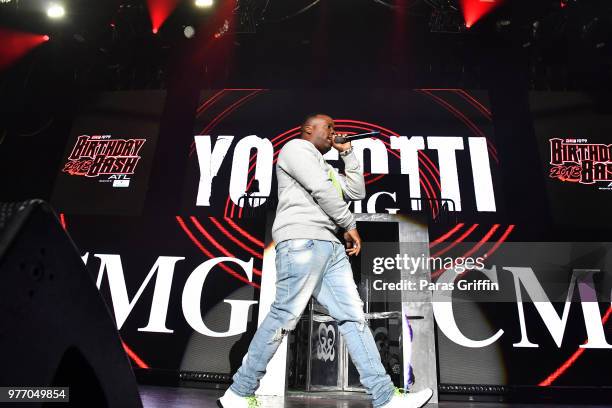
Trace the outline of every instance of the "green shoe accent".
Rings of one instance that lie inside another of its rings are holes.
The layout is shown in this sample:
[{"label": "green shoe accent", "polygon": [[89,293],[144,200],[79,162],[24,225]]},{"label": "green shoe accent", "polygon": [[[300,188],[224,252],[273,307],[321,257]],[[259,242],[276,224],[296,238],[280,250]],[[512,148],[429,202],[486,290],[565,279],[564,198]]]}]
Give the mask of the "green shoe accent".
[{"label": "green shoe accent", "polygon": [[260,407],[260,404],[258,399],[254,396],[250,397],[247,397],[247,401],[248,405],[249,408],[255,408]]},{"label": "green shoe accent", "polygon": [[408,393],[408,390],[404,389],[405,388],[394,387],[394,395],[400,396],[404,395]]}]

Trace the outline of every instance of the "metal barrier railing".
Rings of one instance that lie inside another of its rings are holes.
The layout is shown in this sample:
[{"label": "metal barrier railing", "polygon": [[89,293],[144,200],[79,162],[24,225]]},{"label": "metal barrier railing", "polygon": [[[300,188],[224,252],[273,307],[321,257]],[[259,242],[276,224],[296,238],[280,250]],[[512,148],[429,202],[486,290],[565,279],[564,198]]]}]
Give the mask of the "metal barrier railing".
[{"label": "metal barrier railing", "polygon": [[[453,199],[445,198],[434,198],[408,197],[407,203],[400,203],[399,214],[412,214],[427,218],[430,223],[457,223],[457,218],[456,205]],[[248,195],[246,194],[239,198],[238,203],[239,209],[236,214],[237,218],[250,218],[265,217],[268,212],[276,210],[278,200],[276,196],[267,196],[252,194]],[[418,210],[413,210],[414,206]]]}]

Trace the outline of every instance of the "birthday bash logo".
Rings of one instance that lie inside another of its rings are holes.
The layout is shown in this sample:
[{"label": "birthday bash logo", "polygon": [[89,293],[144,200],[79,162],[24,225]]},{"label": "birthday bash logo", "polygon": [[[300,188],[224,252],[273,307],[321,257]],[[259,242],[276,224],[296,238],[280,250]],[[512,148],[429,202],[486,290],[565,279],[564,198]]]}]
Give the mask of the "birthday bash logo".
[{"label": "birthday bash logo", "polygon": [[577,182],[581,184],[592,184],[606,182],[605,186],[598,188],[604,190],[609,190],[612,179],[612,145],[588,143],[588,139],[564,139],[554,138],[549,140],[550,144],[550,163],[552,167],[550,169],[549,177],[557,179],[566,182]]},{"label": "birthday bash logo", "polygon": [[129,176],[134,174],[137,166],[142,157],[140,152],[147,139],[125,139],[113,138],[109,135],[80,135],[77,140],[62,171],[70,175],[93,178],[97,178],[99,182],[112,182],[114,187],[129,187],[130,181]]}]

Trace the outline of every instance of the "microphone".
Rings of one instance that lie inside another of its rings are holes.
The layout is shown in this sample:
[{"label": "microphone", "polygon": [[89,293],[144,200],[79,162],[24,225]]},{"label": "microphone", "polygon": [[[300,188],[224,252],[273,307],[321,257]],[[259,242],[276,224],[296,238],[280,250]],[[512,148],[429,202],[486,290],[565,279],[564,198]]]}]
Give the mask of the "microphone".
[{"label": "microphone", "polygon": [[336,144],[337,143],[346,143],[352,141],[380,135],[380,131],[374,131],[370,132],[351,135],[343,137],[341,136],[336,136],[334,140]]}]

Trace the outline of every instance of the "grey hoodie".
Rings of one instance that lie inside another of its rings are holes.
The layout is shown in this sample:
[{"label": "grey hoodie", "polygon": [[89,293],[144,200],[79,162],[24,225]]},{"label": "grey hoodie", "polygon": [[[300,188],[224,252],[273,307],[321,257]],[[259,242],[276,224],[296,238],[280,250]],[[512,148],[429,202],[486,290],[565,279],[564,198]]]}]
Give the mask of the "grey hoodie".
[{"label": "grey hoodie", "polygon": [[278,185],[278,205],[272,231],[273,240],[277,243],[289,239],[316,239],[340,242],[336,235],[339,227],[345,230],[355,229],[355,219],[344,199],[359,200],[365,198],[365,185],[363,173],[359,161],[352,151],[345,155],[340,154],[344,162],[346,176],[338,174],[325,160],[322,155],[310,141],[303,139],[292,139],[280,151],[276,169]]}]

